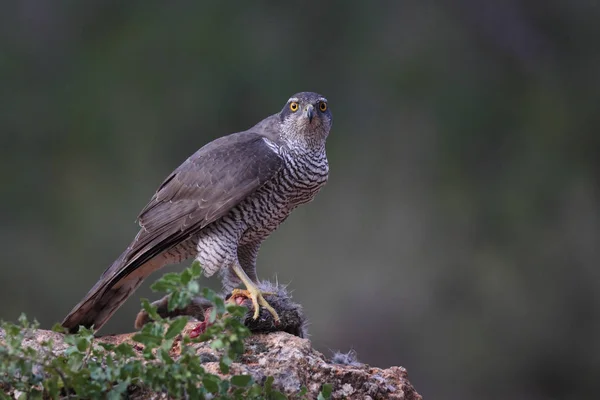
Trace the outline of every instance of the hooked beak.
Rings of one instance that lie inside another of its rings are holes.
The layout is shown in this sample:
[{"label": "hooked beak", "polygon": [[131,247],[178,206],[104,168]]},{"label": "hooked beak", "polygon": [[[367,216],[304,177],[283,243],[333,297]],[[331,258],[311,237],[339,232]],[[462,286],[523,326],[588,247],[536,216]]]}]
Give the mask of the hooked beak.
[{"label": "hooked beak", "polygon": [[309,121],[309,123],[311,123],[314,115],[314,106],[312,105],[308,105],[306,108],[306,115]]}]

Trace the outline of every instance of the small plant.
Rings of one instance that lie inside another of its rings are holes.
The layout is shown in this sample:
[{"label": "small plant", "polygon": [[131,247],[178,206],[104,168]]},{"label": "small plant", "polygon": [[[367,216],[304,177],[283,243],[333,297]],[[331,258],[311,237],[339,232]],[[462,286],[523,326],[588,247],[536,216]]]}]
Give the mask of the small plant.
[{"label": "small plant", "polygon": [[[10,398],[6,393],[10,390],[24,399],[102,398],[121,399],[129,392],[138,388],[166,394],[173,398],[208,399],[287,399],[285,395],[273,388],[273,378],[269,376],[262,386],[255,382],[250,375],[235,375],[225,379],[207,372],[202,366],[202,361],[189,344],[200,341],[210,341],[210,346],[220,354],[219,363],[221,372],[228,375],[231,363],[244,352],[244,340],[251,334],[241,321],[246,312],[246,308],[226,303],[212,291],[206,288],[200,293],[214,305],[209,317],[211,325],[197,339],[181,334],[188,320],[184,317],[168,320],[161,318],[154,307],[144,298],[141,305],[153,320],[145,325],[132,339],[139,345],[143,345],[141,356],[131,344],[124,343],[117,345],[101,342],[95,339],[92,330],[81,328],[77,334],[65,335],[65,342],[69,345],[65,352],[57,356],[51,352],[55,343],[49,341],[41,343],[38,350],[22,345],[38,326],[37,322],[30,323],[23,314],[17,324],[2,322],[0,334],[0,399]],[[181,273],[168,273],[151,286],[153,290],[169,293],[169,310],[185,307],[200,291],[197,280],[201,275],[201,268],[197,262]],[[328,399],[331,393],[331,385],[325,385],[318,399]],[[180,352],[176,356],[171,352],[176,340],[180,340]],[[308,391],[304,389],[293,398],[305,398]],[[56,325],[53,330],[63,332],[62,327]]]}]

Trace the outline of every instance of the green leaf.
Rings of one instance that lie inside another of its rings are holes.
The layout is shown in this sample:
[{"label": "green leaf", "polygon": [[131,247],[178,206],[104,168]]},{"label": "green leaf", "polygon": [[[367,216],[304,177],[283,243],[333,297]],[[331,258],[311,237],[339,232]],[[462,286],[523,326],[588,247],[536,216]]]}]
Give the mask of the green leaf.
[{"label": "green leaf", "polygon": [[199,294],[200,290],[200,287],[197,281],[194,280],[194,281],[189,282],[187,285],[187,290],[190,294],[195,296]]},{"label": "green leaf", "polygon": [[85,354],[73,352],[75,353],[70,354],[67,359],[67,364],[71,371],[76,371],[80,369],[83,363],[83,359],[84,355]]},{"label": "green leaf", "polygon": [[214,323],[216,321],[217,317],[217,311],[216,307],[212,307],[211,310],[211,312],[209,316],[209,321],[210,323]]},{"label": "green leaf", "polygon": [[323,384],[321,391],[318,396],[317,400],[328,400],[331,398],[332,390],[332,385],[328,383],[327,384]]},{"label": "green leaf", "polygon": [[224,347],[224,343],[222,339],[220,338],[216,338],[211,344],[211,348],[216,350],[220,349]]},{"label": "green leaf", "polygon": [[192,278],[197,278],[201,277],[202,272],[202,268],[200,262],[199,263],[196,259],[191,265],[190,268],[189,268],[192,274]]},{"label": "green leaf", "polygon": [[133,357],[137,356],[135,351],[130,344],[125,343],[121,343],[114,349],[115,353],[121,356],[128,357]]},{"label": "green leaf", "polygon": [[299,398],[307,396],[308,390],[306,386],[302,386],[301,390],[297,393],[297,395]]},{"label": "green leaf", "polygon": [[223,356],[219,363],[220,371],[224,374],[228,374],[230,369],[231,361],[227,356]]},{"label": "green leaf", "polygon": [[176,336],[182,332],[187,323],[187,319],[184,317],[179,317],[172,322],[167,330],[167,331],[165,335],[165,339],[171,339],[176,337]]},{"label": "green leaf", "polygon": [[184,285],[188,284],[191,280],[192,278],[192,274],[191,269],[185,269],[181,274],[181,283]]},{"label": "green leaf", "polygon": [[231,384],[232,384],[239,387],[244,387],[249,386],[252,382],[252,376],[250,375],[233,375],[230,380]]},{"label": "green leaf", "polygon": [[273,390],[270,395],[269,398],[271,400],[288,400],[287,396],[280,392],[281,391]]},{"label": "green leaf", "polygon": [[108,343],[98,342],[100,343],[96,343],[105,350],[109,351],[113,351],[114,350],[116,346],[114,344]]},{"label": "green leaf", "polygon": [[126,380],[121,382],[114,386],[113,387],[108,394],[107,398],[110,400],[119,400],[123,398],[124,397],[122,395],[126,392],[129,385],[129,380]]},{"label": "green leaf", "polygon": [[[220,387],[220,392],[222,393],[226,393],[229,391],[230,387],[230,382],[227,380],[222,380],[219,385]],[[241,390],[243,390],[242,388]]]},{"label": "green leaf", "polygon": [[274,381],[274,377],[273,376],[269,376],[266,380],[264,386],[265,394],[270,395],[270,394],[272,390],[272,385]]},{"label": "green leaf", "polygon": [[86,338],[77,338],[76,340],[76,344],[77,350],[81,351],[79,352],[84,352],[88,349],[89,345],[90,344]]},{"label": "green leaf", "polygon": [[67,333],[67,331],[61,324],[57,323],[55,323],[52,328],[53,333],[54,332],[61,333]]},{"label": "green leaf", "polygon": [[26,328],[30,327],[29,326],[29,323],[26,314],[23,313],[22,312],[18,318],[18,321],[21,327]]},{"label": "green leaf", "polygon": [[214,302],[214,307],[212,308],[216,308],[219,314],[221,314],[225,313],[226,310],[224,300],[220,297],[215,297]]},{"label": "green leaf", "polygon": [[170,293],[168,301],[168,311],[172,311],[176,309],[182,309],[186,307],[190,303],[191,299],[191,294],[181,291],[174,291]]},{"label": "green leaf", "polygon": [[157,321],[161,321],[163,320],[157,312],[157,308],[149,302],[149,300],[145,298],[141,298],[141,303],[142,307],[152,320]]},{"label": "green leaf", "polygon": [[164,363],[168,365],[171,364],[175,363],[174,362],[169,353],[169,350],[168,350],[163,347],[161,347],[157,352],[158,358]]},{"label": "green leaf", "polygon": [[7,395],[2,391],[0,391],[0,400],[13,400],[13,398]]},{"label": "green leaf", "polygon": [[226,309],[228,313],[235,317],[242,317],[247,313],[248,309],[245,307],[231,304],[227,304]]},{"label": "green leaf", "polygon": [[220,380],[217,376],[213,375],[207,375],[203,378],[202,382],[207,391],[214,394],[214,393],[218,393]]},{"label": "green leaf", "polygon": [[89,339],[91,341],[94,337],[94,332],[92,328],[87,328],[83,326],[80,326],[78,331],[77,336],[81,337],[85,337]]},{"label": "green leaf", "polygon": [[162,342],[162,338],[148,333],[141,332],[136,334],[132,337],[133,340],[142,344],[148,347],[155,347],[159,346]]},{"label": "green leaf", "polygon": [[[248,398],[253,398],[251,399],[259,398],[261,399],[265,397],[263,396],[264,392],[263,387],[256,383],[254,383],[250,388],[246,390],[247,399]],[[245,389],[240,389],[243,390]]]},{"label": "green leaf", "polygon": [[170,293],[168,299],[167,308],[169,312],[171,312],[178,308],[180,303],[181,303],[181,293],[177,291]]},{"label": "green leaf", "polygon": [[17,399],[18,400],[27,400],[28,396],[28,394],[24,392],[22,394],[21,393]]},{"label": "green leaf", "polygon": [[59,392],[58,379],[55,375],[44,381],[43,384],[44,389],[48,392],[50,398],[59,398]]},{"label": "green leaf", "polygon": [[11,323],[3,323],[2,328],[6,333],[9,337],[14,337],[18,336],[21,332],[21,331],[20,327]]},{"label": "green leaf", "polygon": [[167,273],[161,278],[150,286],[152,290],[158,292],[170,292],[178,288],[181,283],[181,278],[178,273],[170,272],[172,273]]},{"label": "green leaf", "polygon": [[194,383],[193,385],[188,385],[187,390],[187,394],[188,394],[187,398],[192,399],[205,399],[205,398],[203,395],[202,397],[199,390]]}]

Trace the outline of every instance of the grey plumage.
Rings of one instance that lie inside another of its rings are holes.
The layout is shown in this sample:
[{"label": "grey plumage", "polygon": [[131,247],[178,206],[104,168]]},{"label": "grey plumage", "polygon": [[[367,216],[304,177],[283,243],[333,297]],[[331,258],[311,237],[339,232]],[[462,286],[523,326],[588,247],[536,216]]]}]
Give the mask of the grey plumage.
[{"label": "grey plumage", "polygon": [[311,200],[327,180],[328,172],[325,143],[332,121],[326,99],[316,93],[302,92],[290,98],[280,113],[270,116],[248,130],[220,138],[204,146],[189,158],[164,181],[138,218],[141,229],[132,243],[102,276],[86,296],[63,321],[63,326],[72,331],[77,330],[79,325],[99,329],[151,272],[168,264],[180,262],[192,256],[199,260],[207,277],[220,270],[225,290],[230,290],[242,282],[253,293],[257,290],[256,259],[260,245],[287,217],[294,208]]}]

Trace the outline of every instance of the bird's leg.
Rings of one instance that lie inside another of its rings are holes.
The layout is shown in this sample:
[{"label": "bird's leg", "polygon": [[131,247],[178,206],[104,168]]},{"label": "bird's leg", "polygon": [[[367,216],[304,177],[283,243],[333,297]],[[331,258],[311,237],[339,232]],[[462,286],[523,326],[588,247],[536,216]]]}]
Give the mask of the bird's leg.
[{"label": "bird's leg", "polygon": [[232,296],[242,295],[250,298],[254,307],[254,312],[253,319],[257,319],[259,315],[259,305],[263,307],[269,311],[277,324],[279,321],[279,316],[273,307],[264,299],[263,294],[270,294],[261,292],[257,286],[247,275],[240,265],[236,261],[233,265],[232,269],[242,282],[246,288],[246,290],[235,289],[232,293]]}]

